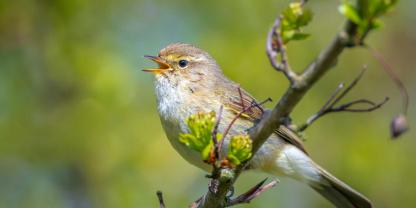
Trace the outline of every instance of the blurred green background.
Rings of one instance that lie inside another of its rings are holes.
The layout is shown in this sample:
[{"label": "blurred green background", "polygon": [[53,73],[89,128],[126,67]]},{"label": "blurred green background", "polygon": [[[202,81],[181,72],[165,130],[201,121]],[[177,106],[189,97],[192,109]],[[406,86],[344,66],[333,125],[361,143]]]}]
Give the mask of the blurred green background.
[{"label": "blurred green background", "polygon": [[[155,65],[142,57],[146,54],[154,55],[167,44],[180,41],[192,43],[210,52],[222,67],[226,75],[238,82],[260,100],[271,97],[276,101],[288,85],[286,79],[270,67],[264,51],[265,35],[276,16],[290,1],[266,0],[202,1],[180,0],[170,1],[134,0],[105,1],[65,0],[34,1],[26,0],[8,0],[0,2],[0,207],[82,207],[158,207],[155,190],[163,190],[168,207],[185,207],[206,191],[207,181],[202,171],[188,164],[175,152],[166,139],[158,118],[151,75],[140,70]],[[389,121],[402,110],[399,92],[383,71],[380,64],[364,49],[346,50],[335,68],[315,86],[296,109],[293,116],[295,123],[301,123],[320,108],[339,82],[350,82],[359,72],[363,64],[369,64],[369,70],[347,99],[368,98],[379,102],[387,95],[392,99],[380,110],[365,114],[333,113],[320,120],[307,130],[306,146],[314,159],[332,173],[369,197],[377,207],[414,207],[416,203],[415,131],[410,131],[397,141],[389,140]],[[369,36],[368,43],[382,52],[407,86],[412,98],[408,118],[411,124],[416,116],[415,104],[416,76],[415,66],[416,42],[415,13],[416,1],[400,1],[394,12],[384,18],[385,27]],[[315,14],[313,22],[306,30],[314,35],[306,41],[289,44],[289,55],[292,66],[299,71],[308,64],[321,48],[325,46],[341,27],[344,19],[336,12],[339,1],[317,0],[309,3]],[[309,188],[289,179],[281,178],[281,184],[244,207],[331,207],[329,203]],[[265,177],[265,174],[250,172],[243,175],[236,186],[236,191],[241,192]]]}]

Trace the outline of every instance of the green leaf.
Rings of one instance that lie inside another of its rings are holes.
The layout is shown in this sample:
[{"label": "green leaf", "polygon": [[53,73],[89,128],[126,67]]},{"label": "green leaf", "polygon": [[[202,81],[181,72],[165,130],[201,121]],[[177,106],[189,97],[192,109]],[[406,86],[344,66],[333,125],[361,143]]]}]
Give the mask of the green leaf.
[{"label": "green leaf", "polygon": [[249,137],[248,135],[238,135],[232,137],[228,148],[228,153],[227,157],[230,162],[234,165],[238,165],[247,160],[251,157],[252,153],[252,141]]},{"label": "green leaf", "polygon": [[[347,17],[351,21],[358,25],[357,39],[361,39],[362,35],[366,34],[372,30],[380,28],[382,24],[378,18],[386,13],[391,10],[398,1],[399,0],[362,0],[358,1],[358,7],[354,7],[349,0],[344,0],[342,4],[340,5],[339,9],[340,13]],[[360,7],[360,10],[356,9]]]},{"label": "green leaf", "polygon": [[309,37],[310,35],[311,34],[296,31],[294,30],[290,30],[288,31],[284,31],[286,32],[282,34],[282,39],[284,43],[286,43],[292,40],[303,40]]},{"label": "green leaf", "polygon": [[294,40],[303,40],[309,37],[311,35],[307,33],[303,33],[299,32],[297,33],[295,33],[292,37],[291,39]]},{"label": "green leaf", "polygon": [[313,15],[312,11],[308,9],[305,9],[302,14],[298,17],[298,27],[306,26],[312,19]]},{"label": "green leaf", "polygon": [[201,158],[203,161],[207,161],[209,159],[211,151],[213,147],[213,143],[211,141],[201,152]]},{"label": "green leaf", "polygon": [[394,8],[395,4],[399,1],[397,0],[371,0],[369,3],[369,9],[370,13],[373,18],[381,16],[385,14]]},{"label": "green leaf", "polygon": [[338,9],[341,14],[342,14],[354,23],[358,25],[360,25],[362,22],[363,21],[355,7],[353,7],[350,3],[346,2],[342,4],[341,4]]},{"label": "green leaf", "polygon": [[[191,149],[201,153],[201,157],[204,161],[208,159],[210,152],[213,147],[212,134],[213,129],[216,122],[215,112],[211,112],[209,113],[199,113],[192,115],[185,120],[187,124],[189,132],[187,133],[183,133],[179,135],[179,141]],[[222,135],[217,132],[217,140],[222,140]]]},{"label": "green leaf", "polygon": [[238,158],[233,155],[228,155],[227,158],[230,162],[232,164],[235,166],[239,165],[240,163],[241,165],[241,162]]},{"label": "green leaf", "polygon": [[302,28],[308,24],[312,19],[313,14],[312,14],[311,10],[305,9],[303,8],[301,3],[297,2],[295,3],[291,3],[288,8],[285,9],[282,14],[282,19],[281,23],[280,32],[284,44],[285,44],[292,40],[302,40],[308,37],[308,34],[302,32]]},{"label": "green leaf", "polygon": [[296,18],[297,18],[295,14],[294,14],[292,10],[288,9],[287,9],[283,12],[282,19],[282,29],[285,30],[296,29]]},{"label": "green leaf", "polygon": [[284,31],[282,34],[282,38],[284,43],[286,43],[290,41],[290,39],[291,41],[296,32],[295,30],[287,30],[289,31]]},{"label": "green leaf", "polygon": [[376,19],[375,21],[374,19],[371,23],[370,28],[373,29],[378,29],[384,26],[383,22],[380,22],[382,21]]},{"label": "green leaf", "polygon": [[282,29],[285,30],[290,30],[294,29],[298,30],[301,27],[305,26],[312,20],[312,16],[313,16],[311,11],[307,9],[303,9],[300,3],[291,3],[289,7],[284,10],[282,14]]},{"label": "green leaf", "polygon": [[302,15],[303,11],[302,4],[301,2],[293,2],[289,4],[289,8],[292,13],[298,16],[301,15]]}]

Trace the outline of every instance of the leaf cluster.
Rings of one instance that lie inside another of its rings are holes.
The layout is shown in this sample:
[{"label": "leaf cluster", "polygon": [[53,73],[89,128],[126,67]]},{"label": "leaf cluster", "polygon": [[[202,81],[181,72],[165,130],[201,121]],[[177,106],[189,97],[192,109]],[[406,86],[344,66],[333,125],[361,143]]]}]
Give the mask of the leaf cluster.
[{"label": "leaf cluster", "polygon": [[284,10],[281,16],[281,23],[280,32],[284,45],[290,41],[295,40],[304,40],[311,35],[303,32],[302,28],[306,26],[312,19],[313,14],[312,14],[311,10],[303,8],[302,4],[298,2],[294,2],[289,5],[289,7]]},{"label": "leaf cluster", "polygon": [[230,162],[235,165],[238,165],[247,160],[251,157],[252,153],[252,141],[248,135],[239,135],[232,137],[230,143],[227,157]]},{"label": "leaf cluster", "polygon": [[363,0],[359,1],[357,5],[353,5],[353,3],[349,0],[344,0],[342,4],[339,7],[339,12],[349,19],[349,20],[358,25],[358,35],[363,36],[371,30],[380,28],[382,26],[382,22],[378,19],[393,9],[398,0]]},{"label": "leaf cluster", "polygon": [[[188,127],[189,133],[179,134],[179,140],[188,147],[196,151],[201,153],[202,160],[207,161],[213,148],[212,132],[216,121],[215,112],[208,113],[199,113],[192,115],[186,119],[186,123]],[[220,133],[216,133],[217,140],[221,140],[222,136]]]},{"label": "leaf cluster", "polygon": [[[201,154],[201,159],[205,162],[212,163],[211,157],[215,151],[214,142],[212,137],[216,122],[216,113],[212,111],[213,112],[208,113],[204,113],[200,112],[196,114],[192,115],[186,119],[186,123],[188,128],[188,133],[183,133],[179,135],[179,141],[184,144],[189,148],[198,152]],[[230,144],[228,148],[227,156],[222,163],[234,167],[249,159],[252,154],[252,142],[248,135],[235,135],[230,138]],[[222,133],[216,133],[216,138],[219,142],[222,138]]]}]

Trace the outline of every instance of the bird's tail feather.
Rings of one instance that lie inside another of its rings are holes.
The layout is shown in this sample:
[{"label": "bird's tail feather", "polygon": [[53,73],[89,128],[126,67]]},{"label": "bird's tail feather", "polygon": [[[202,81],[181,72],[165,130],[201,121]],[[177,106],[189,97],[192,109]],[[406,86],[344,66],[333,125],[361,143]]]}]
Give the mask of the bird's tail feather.
[{"label": "bird's tail feather", "polygon": [[341,181],[330,174],[314,162],[302,151],[296,147],[291,145],[288,145],[281,149],[279,156],[275,159],[276,165],[272,170],[265,168],[264,170],[278,175],[282,173],[295,179],[306,183],[337,207],[342,208],[371,208],[372,206],[371,202],[364,196]]},{"label": "bird's tail feather", "polygon": [[364,196],[341,181],[333,176],[329,173],[323,169],[321,167],[317,166],[321,174],[321,182],[317,183],[316,182],[310,183],[310,186],[328,200],[333,203],[336,207],[341,208],[371,208],[372,204],[369,199]]}]

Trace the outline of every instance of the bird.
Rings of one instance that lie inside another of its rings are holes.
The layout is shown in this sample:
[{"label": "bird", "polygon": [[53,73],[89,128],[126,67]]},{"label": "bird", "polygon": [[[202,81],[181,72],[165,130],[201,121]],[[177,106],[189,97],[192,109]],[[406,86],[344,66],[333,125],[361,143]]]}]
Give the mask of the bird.
[{"label": "bird", "polygon": [[[157,56],[146,55],[145,57],[159,64],[157,68],[142,70],[154,74],[154,84],[156,95],[158,113],[164,130],[171,145],[189,163],[206,171],[210,171],[211,166],[203,162],[199,153],[189,148],[179,141],[179,135],[188,131],[185,120],[190,116],[200,112],[217,112],[223,107],[221,122],[218,128],[219,132],[224,131],[232,119],[247,106],[252,105],[253,102],[257,102],[255,98],[233,81],[227,78],[213,57],[207,52],[191,44],[183,43],[173,43],[160,50]],[[290,128],[281,125],[266,141],[254,155],[250,161],[247,169],[258,170],[276,176],[287,176],[308,185],[332,203],[335,207],[346,208],[368,208],[373,206],[370,200],[363,195],[329,173],[311,159],[301,140]],[[229,131],[224,143],[228,144],[231,135],[247,134],[247,130],[262,117],[263,111],[260,107],[251,109],[239,117]]]}]

